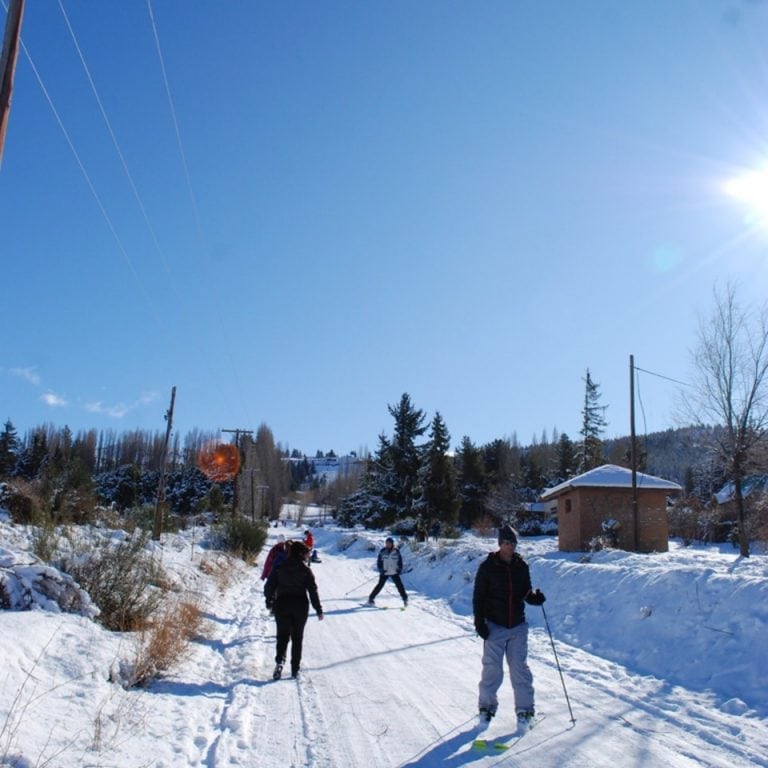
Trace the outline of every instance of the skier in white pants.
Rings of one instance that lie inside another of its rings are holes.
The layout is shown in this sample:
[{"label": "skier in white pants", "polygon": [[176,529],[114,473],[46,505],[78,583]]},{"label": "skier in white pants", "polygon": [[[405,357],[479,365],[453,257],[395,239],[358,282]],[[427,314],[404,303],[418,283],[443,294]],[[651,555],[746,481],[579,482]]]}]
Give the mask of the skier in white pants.
[{"label": "skier in white pants", "polygon": [[518,726],[525,727],[535,714],[533,679],[527,661],[528,626],[525,620],[524,602],[534,605],[542,605],[546,598],[540,590],[532,591],[529,567],[516,551],[517,533],[508,524],[498,530],[499,551],[490,554],[479,566],[474,585],[473,606],[475,630],[484,641],[481,678],[478,697],[480,725],[487,725],[496,713],[498,702],[497,693],[503,681],[504,674],[503,661],[507,660],[514,695]]}]

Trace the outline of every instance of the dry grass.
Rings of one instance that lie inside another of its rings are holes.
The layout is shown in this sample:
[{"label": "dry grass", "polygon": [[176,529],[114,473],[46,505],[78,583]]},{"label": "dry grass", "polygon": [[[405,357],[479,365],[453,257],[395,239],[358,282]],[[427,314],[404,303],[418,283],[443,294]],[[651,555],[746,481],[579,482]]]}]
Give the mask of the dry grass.
[{"label": "dry grass", "polygon": [[219,592],[223,592],[227,589],[231,582],[232,574],[232,565],[228,557],[206,557],[200,561],[199,568],[203,573],[211,577],[215,582]]},{"label": "dry grass", "polygon": [[189,651],[190,642],[199,635],[204,622],[198,601],[194,598],[178,596],[174,599],[169,599],[148,625],[138,633],[136,655],[131,683],[135,686],[143,686],[170,669],[186,657]]}]

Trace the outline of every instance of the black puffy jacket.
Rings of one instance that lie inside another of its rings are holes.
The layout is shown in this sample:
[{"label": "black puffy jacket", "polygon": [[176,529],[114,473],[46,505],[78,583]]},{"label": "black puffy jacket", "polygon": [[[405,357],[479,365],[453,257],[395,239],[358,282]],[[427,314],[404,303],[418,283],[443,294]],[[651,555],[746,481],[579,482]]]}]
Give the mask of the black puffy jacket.
[{"label": "black puffy jacket", "polygon": [[531,590],[531,582],[529,568],[525,561],[515,552],[511,562],[507,563],[500,557],[498,551],[490,554],[480,565],[476,575],[473,594],[473,611],[476,622],[490,621],[496,624],[509,628],[519,625],[525,621],[524,606],[524,599]]},{"label": "black puffy jacket", "polygon": [[300,557],[290,556],[272,570],[265,586],[265,598],[270,603],[275,603],[278,607],[281,602],[301,600],[305,603],[311,602],[312,606],[319,616],[323,613],[313,572]]}]

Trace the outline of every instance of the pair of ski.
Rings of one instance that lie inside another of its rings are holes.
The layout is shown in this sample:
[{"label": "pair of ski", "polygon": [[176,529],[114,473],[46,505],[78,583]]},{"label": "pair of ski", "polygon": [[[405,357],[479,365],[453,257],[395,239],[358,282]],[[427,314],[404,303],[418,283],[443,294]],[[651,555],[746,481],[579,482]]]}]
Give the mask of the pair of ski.
[{"label": "pair of ski", "polygon": [[509,739],[489,738],[483,738],[480,734],[472,743],[472,749],[479,752],[496,753],[505,752],[516,744],[543,719],[543,716],[537,716],[527,721],[525,724],[518,724],[518,728],[515,734]]},{"label": "pair of ski", "polygon": [[[367,602],[361,604],[361,607],[374,609],[385,610],[391,606],[387,606],[372,604]],[[400,611],[405,611],[408,605],[404,605],[400,607]]]}]

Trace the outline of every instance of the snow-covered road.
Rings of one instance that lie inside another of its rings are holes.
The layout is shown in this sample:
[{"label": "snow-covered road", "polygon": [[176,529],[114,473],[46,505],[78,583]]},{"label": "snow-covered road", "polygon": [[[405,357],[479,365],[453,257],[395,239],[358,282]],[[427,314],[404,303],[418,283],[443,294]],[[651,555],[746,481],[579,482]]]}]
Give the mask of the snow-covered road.
[{"label": "snow-covered road", "polygon": [[[765,626],[766,563],[764,557],[738,562],[714,548],[681,549],[646,557],[611,551],[589,559],[557,552],[555,543],[547,539],[523,541],[521,548],[531,565],[534,582],[548,593],[546,608],[576,723],[572,722],[542,611],[529,607],[530,652],[540,723],[505,752],[472,750],[481,649],[468,614],[474,572],[494,540],[468,536],[458,541],[404,547],[410,603],[405,612],[392,584],[387,584],[376,602],[387,609],[361,607],[375,579],[374,560],[384,537],[375,533],[338,531],[330,528],[316,531],[322,562],[314,567],[326,618],[320,623],[312,611],[306,630],[302,677],[271,681],[275,649],[274,622],[264,605],[260,568],[229,561],[230,579],[224,587],[201,565],[217,553],[192,545],[181,535],[166,539],[162,559],[180,585],[201,597],[206,619],[204,631],[170,673],[147,688],[126,690],[109,680],[116,661],[131,658],[131,638],[107,632],[89,618],[41,610],[0,612],[0,640],[6,668],[0,684],[0,765],[16,768],[305,768],[451,768],[461,765],[551,768],[741,768],[768,765],[768,731],[761,692],[767,674],[762,638]],[[497,717],[486,735],[512,741],[515,720],[511,689],[505,681]],[[8,530],[5,540],[20,548],[19,530]],[[664,670],[655,677],[638,669]],[[270,528],[270,544],[279,531]]]},{"label": "snow-covered road", "polygon": [[[481,647],[467,618],[455,614],[440,600],[413,593],[408,609],[403,612],[393,587],[387,585],[378,602],[387,609],[360,607],[371,583],[354,589],[372,575],[370,563],[325,550],[322,564],[314,565],[326,617],[322,623],[312,613],[305,636],[304,668],[300,680],[271,681],[274,653],[274,622],[265,608],[256,569],[236,583],[210,607],[210,638],[198,644],[194,656],[173,677],[153,687],[154,695],[175,701],[176,718],[148,730],[147,750],[158,739],[172,742],[180,761],[155,765],[335,767],[368,766],[384,768],[502,764],[546,767],[713,766],[721,767],[768,765],[768,739],[760,721],[730,716],[713,708],[708,698],[652,678],[634,675],[622,667],[565,644],[556,645],[576,723],[572,723],[548,635],[542,628],[532,630],[530,658],[536,684],[538,710],[544,716],[535,729],[506,752],[486,754],[471,750]],[[508,683],[501,690],[499,713],[488,735],[511,738],[514,730],[514,708]]]}]

